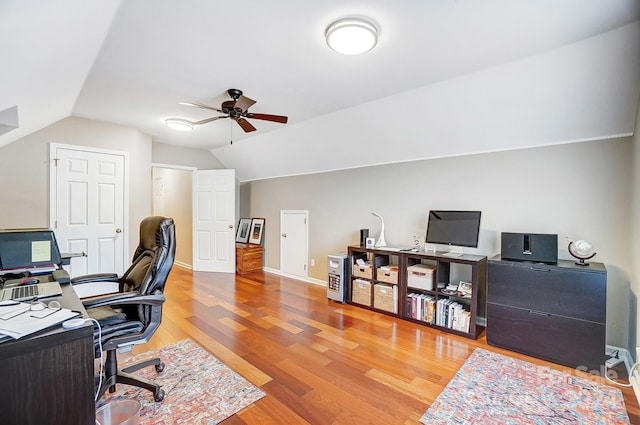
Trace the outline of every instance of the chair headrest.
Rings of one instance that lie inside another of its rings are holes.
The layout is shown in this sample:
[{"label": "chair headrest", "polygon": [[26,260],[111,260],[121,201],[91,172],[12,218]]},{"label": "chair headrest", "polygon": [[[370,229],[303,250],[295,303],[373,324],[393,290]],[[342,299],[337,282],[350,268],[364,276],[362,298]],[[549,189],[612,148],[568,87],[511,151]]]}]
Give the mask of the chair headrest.
[{"label": "chair headrest", "polygon": [[143,220],[140,225],[140,242],[139,249],[148,250],[155,250],[158,246],[167,245],[168,231],[169,227],[173,225],[173,219],[161,216],[152,216],[144,219]]}]

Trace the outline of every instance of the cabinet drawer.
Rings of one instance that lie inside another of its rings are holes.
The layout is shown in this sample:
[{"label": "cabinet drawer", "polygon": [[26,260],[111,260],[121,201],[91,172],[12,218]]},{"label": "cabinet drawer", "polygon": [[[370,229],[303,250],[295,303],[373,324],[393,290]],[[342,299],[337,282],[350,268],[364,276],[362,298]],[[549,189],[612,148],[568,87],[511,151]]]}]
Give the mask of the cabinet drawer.
[{"label": "cabinet drawer", "polygon": [[489,262],[487,290],[487,302],[545,312],[577,319],[586,320],[604,324],[606,320],[606,273],[602,273],[572,269],[568,270],[541,264],[520,264]]},{"label": "cabinet drawer", "polygon": [[486,336],[489,344],[509,349],[557,363],[576,368],[581,367],[599,371],[605,357],[605,325],[601,324],[522,309],[487,303],[487,319]]},{"label": "cabinet drawer", "polygon": [[259,252],[257,253],[246,254],[241,257],[243,263],[247,264],[250,263],[261,263],[262,261],[262,253]]}]

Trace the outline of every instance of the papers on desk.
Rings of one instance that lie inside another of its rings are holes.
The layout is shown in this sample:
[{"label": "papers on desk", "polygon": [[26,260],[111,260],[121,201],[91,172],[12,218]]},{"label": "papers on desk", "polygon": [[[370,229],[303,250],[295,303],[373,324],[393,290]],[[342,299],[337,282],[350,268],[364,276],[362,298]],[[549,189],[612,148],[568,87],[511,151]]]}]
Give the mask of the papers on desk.
[{"label": "papers on desk", "polygon": [[0,343],[12,339],[17,339],[54,326],[80,314],[65,308],[46,308],[43,310],[32,310],[30,303],[18,302],[8,300],[0,302]]}]

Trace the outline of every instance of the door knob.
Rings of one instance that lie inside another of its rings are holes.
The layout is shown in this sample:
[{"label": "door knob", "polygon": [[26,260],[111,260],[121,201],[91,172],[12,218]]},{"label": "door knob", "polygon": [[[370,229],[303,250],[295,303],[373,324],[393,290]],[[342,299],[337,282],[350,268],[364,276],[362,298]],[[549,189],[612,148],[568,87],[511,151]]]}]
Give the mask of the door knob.
[{"label": "door knob", "polygon": [[117,232],[118,234],[122,232],[122,229],[121,228],[117,228],[116,230],[116,234]]},{"label": "door knob", "polygon": [[234,226],[230,224],[229,226],[228,224],[228,228],[232,229],[233,227]]},{"label": "door knob", "polygon": [[284,238],[288,237],[287,236],[287,234],[286,233],[282,233],[281,237],[282,236]]}]

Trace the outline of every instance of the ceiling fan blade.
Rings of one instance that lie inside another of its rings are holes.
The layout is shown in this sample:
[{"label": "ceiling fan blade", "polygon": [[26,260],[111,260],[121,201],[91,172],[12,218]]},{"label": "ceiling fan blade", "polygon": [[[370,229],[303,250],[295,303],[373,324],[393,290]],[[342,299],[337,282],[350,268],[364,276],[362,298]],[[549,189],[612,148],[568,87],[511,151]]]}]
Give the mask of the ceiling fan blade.
[{"label": "ceiling fan blade", "polygon": [[284,116],[266,114],[256,113],[252,113],[247,116],[250,118],[258,119],[263,120],[275,122],[286,124],[288,120],[288,117]]},{"label": "ceiling fan blade", "polygon": [[248,121],[243,118],[238,118],[236,121],[245,132],[251,132],[256,130],[256,128]]},{"label": "ceiling fan blade", "polygon": [[191,123],[194,125],[199,125],[208,123],[219,119],[228,118],[227,114],[223,116],[212,117],[195,122]]},{"label": "ceiling fan blade", "polygon": [[237,101],[236,101],[234,106],[235,108],[239,108],[243,111],[247,111],[247,109],[256,103],[256,101],[244,96],[240,96]]},{"label": "ceiling fan blade", "polygon": [[203,104],[191,102],[179,102],[180,105],[182,105],[200,108],[205,109],[213,110],[221,113],[225,113],[223,111],[214,107],[208,106]]}]

